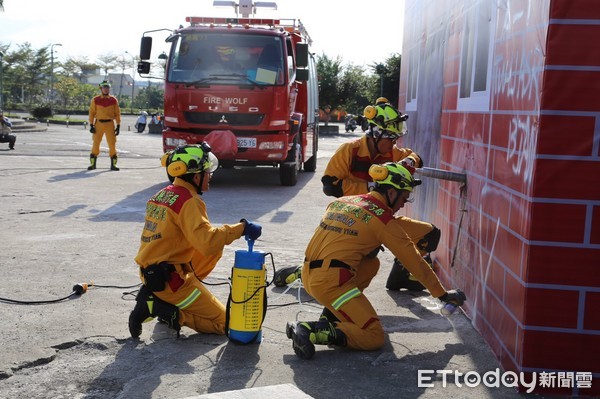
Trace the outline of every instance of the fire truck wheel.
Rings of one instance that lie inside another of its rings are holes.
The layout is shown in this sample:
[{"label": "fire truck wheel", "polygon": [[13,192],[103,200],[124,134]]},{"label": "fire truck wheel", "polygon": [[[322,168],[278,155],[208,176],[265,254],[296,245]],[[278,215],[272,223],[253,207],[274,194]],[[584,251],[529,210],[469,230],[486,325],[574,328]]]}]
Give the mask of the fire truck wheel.
[{"label": "fire truck wheel", "polygon": [[316,153],[306,161],[303,166],[304,171],[309,172],[315,172],[317,167],[317,157]]},{"label": "fire truck wheel", "polygon": [[280,176],[280,181],[283,186],[295,186],[297,183],[298,168],[294,165],[286,164],[281,164],[279,168]]}]

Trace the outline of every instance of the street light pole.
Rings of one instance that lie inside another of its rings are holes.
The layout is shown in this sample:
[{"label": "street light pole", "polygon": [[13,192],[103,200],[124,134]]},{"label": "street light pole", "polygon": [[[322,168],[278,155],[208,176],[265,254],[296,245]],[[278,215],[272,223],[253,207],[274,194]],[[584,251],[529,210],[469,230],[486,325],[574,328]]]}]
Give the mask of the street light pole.
[{"label": "street light pole", "polygon": [[3,108],[3,61],[4,53],[0,51],[0,110],[4,109]]},{"label": "street light pole", "polygon": [[51,44],[51,64],[50,79],[49,100],[51,107],[53,103],[53,95],[54,75],[54,46],[62,46],[62,44],[58,43],[53,43],[55,44]]},{"label": "street light pole", "polygon": [[132,69],[132,87],[131,98],[130,113],[134,114],[133,113],[134,91],[135,87],[135,69],[136,65],[135,61],[135,57],[127,51],[125,51],[125,53],[132,57],[133,66]]},{"label": "street light pole", "polygon": [[382,98],[383,94],[383,77],[386,71],[386,69],[384,65],[380,63],[376,65],[376,73],[380,75],[380,95]]}]

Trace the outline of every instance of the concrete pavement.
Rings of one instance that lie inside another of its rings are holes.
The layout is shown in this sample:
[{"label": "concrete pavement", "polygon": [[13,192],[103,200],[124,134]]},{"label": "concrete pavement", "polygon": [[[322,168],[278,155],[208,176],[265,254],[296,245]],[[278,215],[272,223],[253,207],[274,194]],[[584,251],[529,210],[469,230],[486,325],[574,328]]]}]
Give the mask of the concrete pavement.
[{"label": "concrete pavement", "polygon": [[[488,346],[461,313],[446,319],[439,314],[440,303],[425,293],[389,292],[383,286],[394,257],[387,251],[381,254],[381,271],[365,292],[380,314],[387,336],[383,349],[369,352],[319,347],[314,358],[308,362],[296,357],[285,334],[285,321],[316,319],[321,309],[305,292],[297,289],[267,287],[269,303],[261,344],[235,345],[222,336],[199,334],[184,327],[180,339],[158,322],[146,323],[140,341],[129,338],[127,320],[139,282],[134,261],[143,224],[146,200],[166,183],[165,171],[158,164],[162,152],[160,135],[138,134],[123,128],[118,143],[120,172],[110,172],[106,148],[98,159],[98,171],[86,172],[91,141],[89,132],[81,128],[50,126],[47,132],[19,133],[17,151],[0,151],[0,183],[3,188],[0,215],[1,268],[0,297],[24,301],[54,300],[69,295],[75,283],[94,282],[86,294],[49,304],[18,304],[0,300],[2,347],[0,359],[0,397],[25,398],[169,398],[223,397],[324,398],[513,398],[522,397],[512,388],[479,386],[467,387],[454,377],[437,374],[419,384],[419,370],[456,370],[483,373],[499,368]],[[254,247],[273,254],[275,268],[298,264],[306,245],[329,199],[322,195],[320,178],[327,161],[341,142],[360,136],[360,132],[321,137],[317,173],[300,173],[297,187],[280,187],[277,171],[272,168],[246,168],[218,171],[205,198],[211,220],[214,224],[233,223],[244,217],[263,224],[263,235]],[[216,296],[225,303],[229,292],[228,282],[235,249],[246,249],[246,243],[240,239],[226,249],[218,267],[207,280]],[[272,277],[272,262],[267,258],[268,277]]]}]

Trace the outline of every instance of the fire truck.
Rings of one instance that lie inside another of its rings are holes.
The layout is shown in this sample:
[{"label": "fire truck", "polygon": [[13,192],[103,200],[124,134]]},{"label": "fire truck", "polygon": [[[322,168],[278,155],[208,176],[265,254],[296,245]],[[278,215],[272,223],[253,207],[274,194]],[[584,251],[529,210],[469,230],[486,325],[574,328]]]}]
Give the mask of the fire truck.
[{"label": "fire truck", "polygon": [[[278,168],[281,185],[296,186],[299,170],[314,172],[317,164],[318,136],[318,84],[315,60],[309,49],[312,41],[302,23],[296,19],[267,19],[242,16],[242,18],[186,17],[188,25],[172,31],[165,41],[170,44],[170,51],[166,58],[165,73],[163,148],[165,152],[185,144],[209,143],[223,168],[273,166]],[[148,31],[142,36],[138,71],[141,77],[149,77],[152,37]]]}]

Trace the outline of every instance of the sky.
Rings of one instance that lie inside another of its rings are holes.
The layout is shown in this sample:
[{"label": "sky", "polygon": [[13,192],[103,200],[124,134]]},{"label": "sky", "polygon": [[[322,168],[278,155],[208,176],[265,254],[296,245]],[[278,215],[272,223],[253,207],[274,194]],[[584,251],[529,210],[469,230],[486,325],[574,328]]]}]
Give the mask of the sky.
[{"label": "sky", "polygon": [[[0,11],[0,44],[11,45],[9,51],[17,51],[17,44],[28,42],[36,49],[55,44],[62,44],[53,46],[55,60],[63,61],[70,57],[87,57],[90,62],[95,62],[100,55],[139,54],[141,35],[146,31],[164,28],[171,30],[186,24],[185,16],[209,16],[236,17],[234,7],[213,7],[213,0],[130,1],[126,0],[99,0],[91,2],[83,0],[4,0],[4,12]],[[402,54],[404,0],[385,0],[359,2],[354,0],[275,0],[278,10],[257,10],[256,17],[273,18],[297,18],[302,22],[313,40],[312,52],[333,58],[340,57],[343,63],[366,66],[382,62],[394,53]],[[156,49],[160,45],[167,49],[163,41],[169,32],[152,33],[154,45],[152,56],[156,57],[161,52]]]}]

